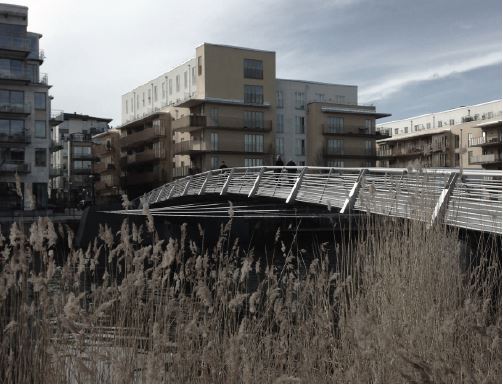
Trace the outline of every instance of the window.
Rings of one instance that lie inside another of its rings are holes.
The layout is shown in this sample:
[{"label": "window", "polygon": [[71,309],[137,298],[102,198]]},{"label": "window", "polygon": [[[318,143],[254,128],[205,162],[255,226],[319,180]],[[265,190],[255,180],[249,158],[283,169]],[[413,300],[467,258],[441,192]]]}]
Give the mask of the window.
[{"label": "window", "polygon": [[304,134],[304,117],[302,116],[295,116],[295,130],[296,134]]},{"label": "window", "polygon": [[295,152],[297,156],[304,156],[305,154],[305,140],[303,139],[297,139],[296,141],[296,145]]},{"label": "window", "polygon": [[137,110],[139,107],[139,98],[140,97],[136,96],[136,104]]},{"label": "window", "polygon": [[208,124],[208,126],[218,126],[219,124],[219,110],[216,108],[210,108],[209,111],[209,115],[210,121]]},{"label": "window", "polygon": [[73,164],[74,169],[90,169],[91,167],[91,161],[89,160],[75,160],[74,159]]},{"label": "window", "polygon": [[395,134],[396,136],[399,132],[399,129],[397,128],[395,128]]},{"label": "window", "polygon": [[438,121],[438,128],[441,128],[443,126],[442,121]]},{"label": "window", "polygon": [[151,91],[149,88],[148,93],[148,104],[151,104]]},{"label": "window", "polygon": [[375,121],[371,119],[366,119],[365,122],[365,128],[367,129],[367,133],[373,133],[374,131],[375,125]]},{"label": "window", "polygon": [[263,159],[258,159],[252,158],[254,159],[247,159],[249,158],[245,159],[245,167],[250,167],[263,166]]},{"label": "window", "polygon": [[166,95],[166,86],[165,82],[162,82],[161,87],[162,98],[164,99]]},{"label": "window", "polygon": [[366,154],[372,154],[374,151],[373,141],[370,140],[366,140],[365,143],[365,150]]},{"label": "window", "polygon": [[35,123],[35,137],[38,138],[46,138],[46,121],[38,120],[36,120]]},{"label": "window", "polygon": [[325,94],[320,93],[316,93],[316,100],[319,102],[324,102],[325,98]]},{"label": "window", "polygon": [[[419,125],[414,125],[414,130],[415,132],[419,131]],[[405,127],[404,130],[406,129]]]},{"label": "window", "polygon": [[244,88],[244,103],[257,104],[263,104],[263,88],[262,86],[252,85],[245,85]]},{"label": "window", "polygon": [[10,161],[12,161],[18,163],[23,163],[25,158],[25,153],[24,149],[20,148],[10,148]]},{"label": "window", "polygon": [[344,118],[342,117],[328,117],[327,122],[327,132],[330,133],[341,133],[343,130],[344,122]]},{"label": "window", "polygon": [[219,138],[218,133],[211,133],[210,136],[211,146],[211,150],[218,150],[219,146]]},{"label": "window", "polygon": [[431,127],[431,123],[427,123],[426,125],[426,129],[430,129]]},{"label": "window", "polygon": [[125,105],[126,115],[128,112],[128,101],[126,98],[126,100],[125,103],[126,101]]},{"label": "window", "polygon": [[188,87],[188,74],[186,70],[184,73],[184,89],[187,89]]},{"label": "window", "polygon": [[330,154],[343,154],[343,140],[341,139],[329,139],[327,142],[327,153]]},{"label": "window", "polygon": [[493,118],[493,112],[488,112],[487,115],[488,120],[489,119]]},{"label": "window", "polygon": [[211,159],[211,169],[218,169],[220,165],[219,158],[218,156],[212,156]]},{"label": "window", "polygon": [[284,155],[284,138],[282,137],[276,137],[275,146],[276,151],[276,155]]},{"label": "window", "polygon": [[253,134],[245,134],[245,152],[263,152],[263,135]]},{"label": "window", "polygon": [[403,129],[403,133],[408,133],[408,127],[404,127]]},{"label": "window", "polygon": [[336,160],[328,160],[327,162],[327,166],[330,167],[344,167],[344,162],[343,160],[339,160],[335,159]]},{"label": "window", "polygon": [[197,59],[198,71],[198,76],[201,76],[202,74],[202,57],[200,56],[199,55]]},{"label": "window", "polygon": [[39,148],[35,149],[35,166],[39,166],[43,167],[47,166],[47,153],[45,148]]},{"label": "window", "polygon": [[154,87],[154,101],[155,103],[158,99],[158,88],[156,84]]},{"label": "window", "polygon": [[278,133],[283,133],[284,131],[284,115],[282,114],[277,114],[276,131]]},{"label": "window", "polygon": [[244,77],[246,78],[257,79],[263,79],[263,63],[261,60],[249,59],[244,59]]},{"label": "window", "polygon": [[35,198],[35,208],[45,208],[47,207],[48,195],[47,183],[33,183],[32,186],[32,191]]},{"label": "window", "polygon": [[0,138],[5,135],[6,136],[18,136],[23,134],[24,130],[24,121],[22,120],[12,120],[0,119]]},{"label": "window", "polygon": [[145,92],[143,92],[142,95],[142,104],[144,108],[145,105]]},{"label": "window", "polygon": [[76,156],[84,156],[91,155],[91,147],[87,146],[74,146],[73,149],[73,155]]},{"label": "window", "polygon": [[134,100],[135,99],[131,98],[131,112],[133,112],[134,108]]},{"label": "window", "polygon": [[455,120],[454,119],[450,119],[449,121],[449,125],[451,125],[451,126],[455,124]]},{"label": "window", "polygon": [[295,108],[298,109],[304,109],[305,107],[305,96],[304,92],[295,92]]},{"label": "window", "polygon": [[336,96],[336,103],[339,104],[345,104],[345,96],[337,95]]},{"label": "window", "polygon": [[169,95],[172,95],[173,90],[172,85],[172,79],[169,79],[169,83],[168,81],[169,87]]},{"label": "window", "polygon": [[180,90],[180,76],[178,75],[176,75],[176,92],[179,92]]},{"label": "window", "polygon": [[192,67],[191,71],[192,79],[192,85],[194,86],[196,82],[196,74],[195,67]]},{"label": "window", "polygon": [[283,92],[280,90],[279,89],[276,93],[276,102],[277,108],[283,108],[284,104],[283,97]]},{"label": "window", "polygon": [[263,128],[264,126],[264,118],[263,112],[248,111],[244,111],[244,124],[245,128]]},{"label": "window", "polygon": [[22,109],[24,104],[24,92],[20,91],[0,90],[0,104],[2,107],[2,109],[13,110]]}]

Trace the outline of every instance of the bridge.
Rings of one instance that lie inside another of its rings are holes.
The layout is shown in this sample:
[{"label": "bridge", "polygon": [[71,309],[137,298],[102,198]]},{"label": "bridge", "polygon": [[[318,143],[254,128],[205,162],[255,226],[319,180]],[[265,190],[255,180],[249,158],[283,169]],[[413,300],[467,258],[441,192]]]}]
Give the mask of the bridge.
[{"label": "bridge", "polygon": [[[228,209],[251,216],[263,217],[272,216],[296,216],[295,204],[302,203],[312,205],[312,216],[321,216],[335,212],[339,214],[368,213],[424,221],[430,226],[437,222],[452,226],[473,230],[498,234],[502,234],[502,171],[467,169],[435,169],[369,168],[301,167],[267,167],[241,167],[213,170],[179,179],[161,186],[134,200],[129,209],[113,213],[142,215],[144,207],[149,207],[152,214],[158,216],[182,215],[193,216],[228,216]],[[235,198],[243,199],[250,204],[243,207],[225,207],[218,203],[224,199],[230,201]],[[285,205],[275,207],[274,202],[286,204],[286,209],[277,209]],[[269,200],[269,206],[257,205],[265,199]]]}]

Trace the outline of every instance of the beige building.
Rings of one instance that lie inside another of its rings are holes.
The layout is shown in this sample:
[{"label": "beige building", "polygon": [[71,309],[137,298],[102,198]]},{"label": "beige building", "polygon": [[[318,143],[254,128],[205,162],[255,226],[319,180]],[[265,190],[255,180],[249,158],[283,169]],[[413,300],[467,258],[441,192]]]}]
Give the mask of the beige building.
[{"label": "beige building", "polygon": [[314,166],[349,167],[373,167],[376,163],[376,139],[384,137],[376,130],[375,119],[390,116],[390,114],[378,113],[373,106],[344,105],[331,103],[314,102],[308,104],[307,115],[307,165]]},{"label": "beige building", "polygon": [[377,126],[382,130],[387,130],[392,133],[392,137],[377,141],[377,154],[379,158],[378,166],[401,167],[415,166],[428,167],[452,167],[501,169],[501,100],[499,100],[419,116],[396,121],[382,123]]},{"label": "beige building", "polygon": [[92,149],[93,157],[95,161],[93,165],[93,173],[97,180],[94,185],[96,201],[97,204],[106,203],[115,200],[119,197],[120,187],[120,146],[119,142],[120,138],[120,131],[115,129],[110,129],[102,133],[92,136]]}]

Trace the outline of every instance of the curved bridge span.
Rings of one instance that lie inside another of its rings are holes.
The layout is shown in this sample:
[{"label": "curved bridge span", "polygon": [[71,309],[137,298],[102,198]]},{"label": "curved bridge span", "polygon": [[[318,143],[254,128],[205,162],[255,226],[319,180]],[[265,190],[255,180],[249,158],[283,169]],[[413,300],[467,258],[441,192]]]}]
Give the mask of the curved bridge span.
[{"label": "curved bridge span", "polygon": [[182,197],[196,205],[204,195],[207,203],[211,196],[237,195],[250,200],[258,197],[283,200],[285,204],[305,203],[318,206],[317,213],[321,206],[327,208],[327,212],[338,212],[342,214],[363,212],[424,221],[431,225],[437,222],[473,230],[502,234],[502,172],[486,170],[432,169],[415,170],[396,168],[341,168],[319,167],[272,167],[267,166],[214,170],[190,176],[165,184],[134,200],[132,209],[114,212],[125,214],[141,214],[145,205],[157,207],[153,214],[162,213],[162,208],[177,207]]}]

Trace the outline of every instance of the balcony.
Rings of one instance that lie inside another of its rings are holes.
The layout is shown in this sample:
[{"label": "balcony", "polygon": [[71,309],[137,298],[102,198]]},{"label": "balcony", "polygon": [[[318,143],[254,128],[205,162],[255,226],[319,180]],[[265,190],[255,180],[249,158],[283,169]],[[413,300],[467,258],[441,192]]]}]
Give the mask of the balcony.
[{"label": "balcony", "polygon": [[6,83],[11,83],[15,84],[20,83],[29,84],[32,80],[32,75],[24,68],[15,71],[7,69],[0,69],[0,80]]},{"label": "balcony", "polygon": [[265,132],[272,130],[272,120],[264,120],[260,122],[246,120],[241,118],[229,117],[220,117],[216,120],[206,116],[187,116],[176,120],[172,121],[172,127],[173,131],[189,131],[187,132],[198,130],[202,128],[208,128],[234,130],[255,131]]},{"label": "balcony", "polygon": [[210,142],[195,140],[191,140],[179,142],[174,144],[173,154],[182,155],[187,155],[200,153],[229,154],[270,154],[272,151],[272,146],[262,145],[262,151],[257,151],[258,148],[249,147],[245,146],[244,142],[236,143],[229,141],[226,142],[223,137],[217,147],[213,147]]},{"label": "balcony", "polygon": [[21,58],[26,57],[31,50],[31,44],[29,39],[20,37],[0,36],[0,51],[3,53],[7,53],[14,57]]},{"label": "balcony", "polygon": [[469,141],[469,147],[474,147],[478,146],[485,147],[483,146],[501,145],[502,139],[501,141],[501,137],[493,137],[489,138],[482,136],[483,137],[471,138]]},{"label": "balcony", "polygon": [[469,159],[469,163],[472,164],[477,164],[484,165],[482,164],[501,163],[502,160],[501,155],[502,154],[496,153],[492,153],[494,154],[488,154],[476,156],[471,156]]},{"label": "balcony", "polygon": [[384,133],[377,131],[371,132],[373,131],[366,128],[336,128],[330,125],[322,124],[322,131],[323,135],[330,136],[358,137],[363,138],[382,139],[390,137],[390,136]]},{"label": "balcony", "polygon": [[153,142],[157,139],[164,136],[164,129],[157,127],[150,127],[143,130],[137,131],[132,133],[125,136],[121,136],[120,140],[120,144],[121,148],[127,148],[151,142]]},{"label": "balcony", "polygon": [[13,161],[6,161],[5,163],[1,164],[0,165],[0,172],[5,173],[14,173],[23,174],[30,173],[31,169],[29,164],[24,163],[24,161],[19,162]]},{"label": "balcony", "polygon": [[101,163],[101,162],[94,165],[94,173],[101,174],[106,172],[115,170],[115,165],[110,163]]},{"label": "balcony", "polygon": [[4,115],[21,117],[25,117],[31,114],[31,105],[29,104],[21,103],[17,104],[11,103],[0,103],[0,115]]},{"label": "balcony", "polygon": [[29,144],[31,141],[31,136],[28,130],[23,130],[22,132],[18,133],[9,133],[11,134],[0,133],[0,143],[15,144]]},{"label": "balcony", "polygon": [[359,148],[335,148],[325,147],[323,151],[323,156],[327,158],[337,158],[360,159],[375,159],[377,155],[375,150],[367,150]]},{"label": "balcony", "polygon": [[152,149],[141,152],[127,155],[127,163],[128,165],[145,163],[150,162],[161,159],[161,153]]}]

